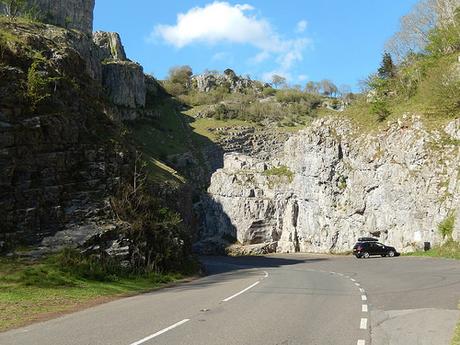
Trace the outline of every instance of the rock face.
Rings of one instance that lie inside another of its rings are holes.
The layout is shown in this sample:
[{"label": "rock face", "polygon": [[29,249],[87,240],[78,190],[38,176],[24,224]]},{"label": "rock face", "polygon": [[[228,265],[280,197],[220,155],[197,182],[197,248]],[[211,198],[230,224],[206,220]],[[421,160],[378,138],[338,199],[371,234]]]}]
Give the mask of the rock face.
[{"label": "rock face", "polygon": [[126,54],[119,35],[118,33],[110,32],[104,32],[98,31],[93,34],[93,40],[96,45],[101,48],[101,53],[100,60],[118,60],[123,61],[127,60]]},{"label": "rock face", "polygon": [[193,87],[199,92],[209,92],[218,88],[223,87],[227,89],[231,92],[243,92],[249,89],[257,90],[261,90],[265,86],[269,86],[256,81],[236,75],[234,71],[226,69],[223,74],[213,73],[208,73],[200,75],[193,76],[191,82]]},{"label": "rock face", "polygon": [[[70,29],[75,29],[81,31],[87,35],[91,35],[93,27],[93,12],[95,4],[95,0],[27,0],[28,9],[32,9],[43,22]],[[0,11],[5,12],[3,5],[0,5]]]},{"label": "rock face", "polygon": [[278,252],[340,252],[350,250],[358,237],[371,235],[406,252],[422,246],[424,241],[439,244],[443,240],[436,227],[452,212],[458,216],[452,237],[460,239],[460,145],[453,136],[458,130],[458,121],[447,126],[446,131],[432,132],[425,130],[419,120],[406,118],[398,122],[391,124],[385,132],[374,135],[354,134],[350,125],[343,121],[319,120],[310,127],[287,141],[279,160],[263,161],[239,154],[227,154],[224,159],[224,168],[217,171],[212,177],[209,189],[209,202],[205,201],[206,225],[201,235],[203,239],[236,238],[242,245],[268,244]]},{"label": "rock face", "polygon": [[104,63],[103,68],[103,84],[112,103],[117,106],[115,113],[111,117],[117,120],[133,120],[139,117],[138,109],[145,107],[146,99],[146,88],[145,79],[142,66],[138,64],[128,61],[115,61],[113,62]]},{"label": "rock face", "polygon": [[99,59],[102,63],[102,84],[106,91],[111,102],[114,106],[107,109],[106,111],[109,117],[117,121],[131,121],[141,117],[145,113],[147,116],[154,117],[154,112],[150,111],[145,111],[147,93],[157,95],[159,86],[152,77],[144,75],[142,66],[127,59],[120,37],[117,33],[105,32],[96,32],[93,37],[93,41],[99,49]]}]

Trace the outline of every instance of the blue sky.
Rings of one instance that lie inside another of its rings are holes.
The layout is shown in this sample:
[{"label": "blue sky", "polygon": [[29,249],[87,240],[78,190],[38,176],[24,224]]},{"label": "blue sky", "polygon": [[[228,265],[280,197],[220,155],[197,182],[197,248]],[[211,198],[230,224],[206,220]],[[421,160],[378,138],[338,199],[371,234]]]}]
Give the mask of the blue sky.
[{"label": "blue sky", "polygon": [[214,70],[234,69],[238,74],[248,74],[255,79],[267,79],[274,73],[286,76],[291,84],[304,84],[309,80],[332,79],[337,85],[348,84],[356,88],[357,83],[378,67],[385,42],[398,28],[399,18],[410,10],[417,0],[298,0],[270,1],[264,0],[230,1],[195,1],[173,0],[163,1],[141,0],[126,1],[96,0],[94,30],[112,31],[119,32],[129,58],[142,64],[147,72],[160,79],[166,76],[170,67],[180,65],[190,65],[195,73],[202,73],[205,69]]}]

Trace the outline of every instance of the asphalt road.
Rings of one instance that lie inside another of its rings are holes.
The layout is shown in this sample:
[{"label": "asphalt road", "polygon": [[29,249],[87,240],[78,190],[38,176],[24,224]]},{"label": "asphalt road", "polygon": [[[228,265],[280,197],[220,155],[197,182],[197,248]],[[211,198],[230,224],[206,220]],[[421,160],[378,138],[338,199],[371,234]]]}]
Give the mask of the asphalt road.
[{"label": "asphalt road", "polygon": [[259,345],[347,345],[386,344],[447,345],[460,315],[457,307],[460,299],[460,265],[459,261],[409,257],[361,259],[342,257],[308,255],[272,255],[274,256],[239,258],[213,257],[202,258],[209,275],[196,281],[151,293],[119,300],[55,319],[0,334],[0,345],[155,345],[231,345],[236,344]]}]

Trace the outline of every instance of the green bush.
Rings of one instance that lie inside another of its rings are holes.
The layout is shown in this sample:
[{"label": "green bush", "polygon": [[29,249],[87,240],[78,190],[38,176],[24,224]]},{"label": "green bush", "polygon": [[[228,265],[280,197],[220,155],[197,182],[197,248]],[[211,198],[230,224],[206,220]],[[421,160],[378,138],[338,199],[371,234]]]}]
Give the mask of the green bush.
[{"label": "green bush", "polygon": [[388,105],[386,101],[382,100],[377,100],[373,102],[372,101],[371,109],[371,113],[377,116],[377,121],[382,122],[391,114],[389,108],[388,110]]},{"label": "green bush", "polygon": [[448,239],[452,239],[452,236],[455,223],[455,214],[451,211],[448,216],[440,223],[438,225],[438,230],[441,235],[442,235],[443,239],[447,238]]},{"label": "green bush", "polygon": [[286,166],[282,165],[283,166],[275,167],[274,167],[265,171],[264,174],[266,176],[272,176],[283,177],[283,176],[288,178],[289,182],[293,182],[292,181],[294,177],[294,173]]},{"label": "green bush", "polygon": [[27,89],[27,93],[29,101],[31,105],[32,110],[35,110],[39,103],[51,96],[50,90],[51,88],[51,83],[56,80],[47,76],[47,73],[44,68],[44,62],[40,60],[35,60],[31,65],[28,70]]}]

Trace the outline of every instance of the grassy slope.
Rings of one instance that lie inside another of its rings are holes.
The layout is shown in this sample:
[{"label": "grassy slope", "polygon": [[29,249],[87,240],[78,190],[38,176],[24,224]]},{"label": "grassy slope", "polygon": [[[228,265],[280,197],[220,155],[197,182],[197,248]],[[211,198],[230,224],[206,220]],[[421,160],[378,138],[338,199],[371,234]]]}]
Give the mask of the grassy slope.
[{"label": "grassy slope", "polygon": [[101,281],[84,277],[64,271],[48,260],[37,263],[19,260],[2,258],[0,262],[0,318],[0,331],[27,324],[34,321],[46,319],[58,314],[72,311],[122,296],[149,291],[182,278],[181,274],[154,274],[147,276],[119,278],[109,277]]},{"label": "grassy slope", "polygon": [[[414,64],[411,68],[418,71],[423,70],[424,78],[419,82],[415,92],[411,97],[395,94],[397,95],[388,99],[388,107],[391,113],[386,120],[379,122],[376,115],[371,114],[371,105],[367,102],[364,96],[356,101],[345,111],[340,113],[324,110],[320,112],[320,116],[331,116],[344,117],[350,119],[363,132],[372,132],[384,129],[389,121],[399,120],[404,113],[420,115],[423,122],[428,129],[438,129],[444,127],[450,120],[460,117],[460,109],[452,110],[452,104],[453,100],[456,96],[455,91],[446,92],[444,84],[444,76],[460,72],[460,63],[458,63],[458,54],[453,54],[439,58],[429,57]],[[398,90],[399,85],[395,85],[394,88]]]}]

